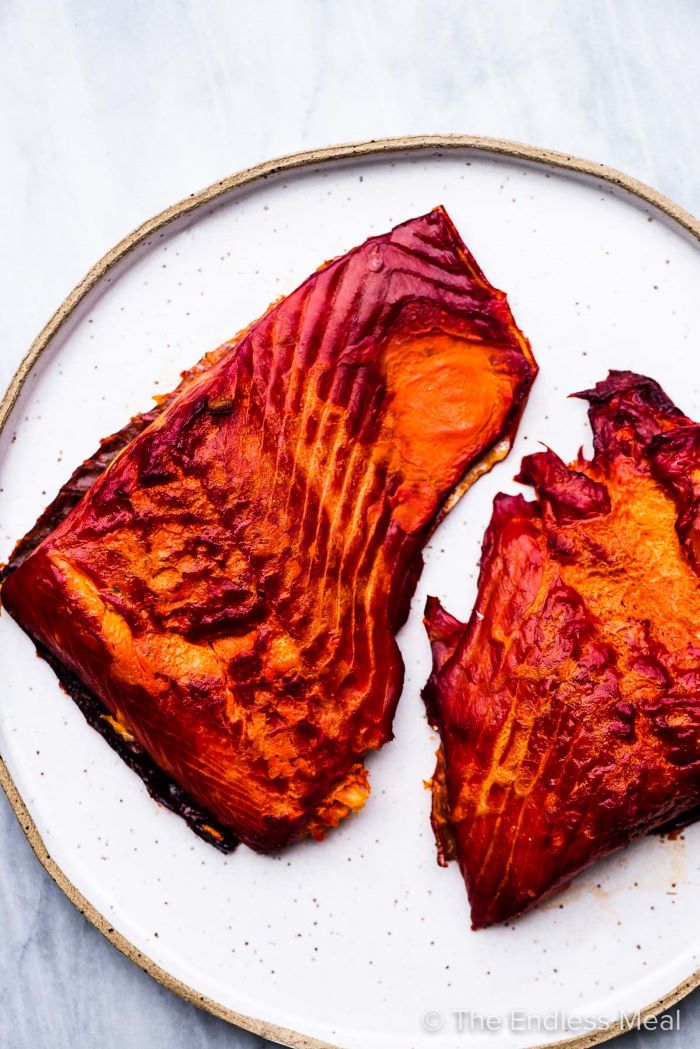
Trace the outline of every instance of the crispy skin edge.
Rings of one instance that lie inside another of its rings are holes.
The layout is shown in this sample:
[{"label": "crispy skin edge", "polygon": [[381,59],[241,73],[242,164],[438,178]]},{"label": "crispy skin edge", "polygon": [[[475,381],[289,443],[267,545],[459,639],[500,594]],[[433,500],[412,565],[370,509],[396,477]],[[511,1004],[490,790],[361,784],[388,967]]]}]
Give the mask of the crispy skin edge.
[{"label": "crispy skin edge", "polygon": [[[124,737],[105,716],[107,712],[97,697],[83,685],[79,678],[33,637],[38,657],[45,660],[55,673],[61,687],[76,704],[87,721],[140,779],[153,799],[182,818],[194,833],[225,854],[234,851],[240,840],[231,829],[223,826],[191,798],[174,780],[161,770],[137,742]],[[206,355],[197,365],[183,373],[181,382],[172,392],[159,399],[155,407],[134,417],[119,431],[101,441],[98,449],[76,469],[26,535],[17,542],[7,564],[0,568],[0,586],[54,530],[80,501],[84,495],[115,458],[131,441],[160,415],[174,397],[236,345],[240,336]]]}]

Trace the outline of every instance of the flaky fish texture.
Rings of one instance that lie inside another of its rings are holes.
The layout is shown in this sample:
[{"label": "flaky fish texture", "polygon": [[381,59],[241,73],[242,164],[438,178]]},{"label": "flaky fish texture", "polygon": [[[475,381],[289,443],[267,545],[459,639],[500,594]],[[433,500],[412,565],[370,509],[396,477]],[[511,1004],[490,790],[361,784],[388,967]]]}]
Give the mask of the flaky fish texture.
[{"label": "flaky fish texture", "polygon": [[528,345],[513,320],[504,295],[490,286],[441,207],[328,263],[232,343],[205,361],[97,477],[80,500],[27,557],[27,546],[2,587],[3,604],[25,629],[100,700],[114,728],[136,744],[202,809],[256,850],[274,850],[305,834],[318,835],[363,804],[369,790],[362,755],[388,740],[404,673],[394,634],[404,621],[422,563],[420,549],[450,499],[507,450],[537,368]]},{"label": "flaky fish texture", "polygon": [[537,500],[499,494],[484,541],[476,604],[469,623],[463,626],[431,598],[425,611],[435,667],[425,692],[429,714],[442,737],[434,785],[433,823],[441,862],[456,857],[466,881],[474,928],[511,919],[568,884],[579,871],[642,834],[681,818],[700,803],[700,514],[700,427],[682,414],[653,380],[628,372],[611,372],[608,378],[586,393],[595,455],[567,466],[549,449],[524,458],[518,480],[536,488]]}]

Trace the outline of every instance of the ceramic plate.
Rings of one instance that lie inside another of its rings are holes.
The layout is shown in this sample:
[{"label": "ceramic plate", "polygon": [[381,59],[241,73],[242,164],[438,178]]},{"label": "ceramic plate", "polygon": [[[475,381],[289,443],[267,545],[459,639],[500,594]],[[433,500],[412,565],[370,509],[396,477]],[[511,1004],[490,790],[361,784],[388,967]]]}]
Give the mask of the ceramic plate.
[{"label": "ceramic plate", "polygon": [[466,618],[474,597],[479,546],[495,492],[518,490],[512,479],[522,454],[545,442],[567,459],[589,441],[584,405],[566,397],[618,368],[650,373],[691,417],[700,418],[699,316],[700,254],[693,220],[660,198],[607,170],[507,144],[431,139],[340,148],[272,164],[233,178],[157,218],[102,261],[39,339],[5,407],[10,410],[0,443],[1,559],[29,527],[75,466],[154,394],[173,388],[181,370],[246,325],[320,263],[442,202],[492,283],[507,292],[516,320],[530,339],[541,369],[511,456],[473,488],[433,535],[409,621],[399,638],[408,673],[391,744],[368,760],[373,794],[365,809],[319,844],[303,843],[276,857],[261,857],[242,847],[227,858],[195,837],[182,821],[152,801],[139,780],[88,725],[13,620],[0,615],[0,665],[3,669],[0,734],[5,786],[37,852],[64,889],[114,942],[165,984],[225,1017],[293,1046],[326,1044],[354,1049],[453,1049],[462,1045],[512,1049],[573,1039],[584,1045],[618,1028],[620,1017],[673,1001],[696,979],[700,917],[700,825],[673,840],[652,836],[595,867],[566,892],[515,924],[470,932],[465,891],[457,868],[438,869],[428,816],[436,737],[426,724],[419,692],[429,673],[429,647],[420,621],[426,594],[435,594],[456,615]]}]

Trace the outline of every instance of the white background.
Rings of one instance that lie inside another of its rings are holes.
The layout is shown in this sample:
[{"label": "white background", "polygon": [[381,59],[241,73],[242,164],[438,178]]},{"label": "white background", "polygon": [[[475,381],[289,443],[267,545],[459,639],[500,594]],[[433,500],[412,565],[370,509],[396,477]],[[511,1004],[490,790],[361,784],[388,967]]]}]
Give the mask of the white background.
[{"label": "white background", "polygon": [[[90,265],[132,227],[175,200],[237,169],[281,153],[353,139],[426,132],[483,134],[515,139],[588,157],[626,170],[700,213],[699,6],[692,0],[275,0],[188,0],[49,2],[0,0],[0,254],[0,381],[4,386],[38,329]],[[117,1049],[198,1049],[205,1046],[249,1047],[262,1043],[186,1006],[137,970],[87,925],[41,870],[4,799],[0,805],[0,1045],[9,1049]],[[689,1048],[700,1040],[700,996],[682,1006],[680,1032],[628,1036],[626,1046]]]}]

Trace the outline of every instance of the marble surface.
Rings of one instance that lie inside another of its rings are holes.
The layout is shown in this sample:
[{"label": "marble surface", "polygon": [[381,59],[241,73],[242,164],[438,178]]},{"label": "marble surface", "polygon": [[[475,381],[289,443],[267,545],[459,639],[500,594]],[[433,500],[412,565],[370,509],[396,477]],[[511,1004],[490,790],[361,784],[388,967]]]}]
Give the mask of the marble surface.
[{"label": "marble surface", "polygon": [[[694,104],[700,92],[696,45],[700,28],[700,7],[692,0],[538,0],[347,0],[154,0],[5,2],[0,7],[0,185],[0,289],[0,384],[5,386],[23,353],[51,312],[95,260],[129,229],[174,200],[238,168],[297,149],[356,139],[420,132],[478,133],[520,140],[604,161],[647,181],[695,213],[700,213],[700,143]],[[140,1049],[259,1046],[265,1043],[187,1006],[131,965],[82,919],[39,867],[6,801],[0,800],[0,1045],[9,1049]],[[689,1049],[700,1041],[700,993],[684,1001],[679,1031],[632,1033],[618,1043],[631,1047]]]}]

